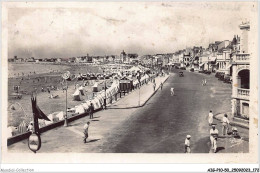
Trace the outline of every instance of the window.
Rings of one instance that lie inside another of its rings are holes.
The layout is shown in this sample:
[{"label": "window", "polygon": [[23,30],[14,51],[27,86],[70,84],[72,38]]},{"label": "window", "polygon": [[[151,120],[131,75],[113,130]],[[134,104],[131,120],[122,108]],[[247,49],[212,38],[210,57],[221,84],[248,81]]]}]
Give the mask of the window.
[{"label": "window", "polygon": [[249,115],[249,104],[247,103],[242,103],[242,112],[243,116],[247,117],[248,119]]}]

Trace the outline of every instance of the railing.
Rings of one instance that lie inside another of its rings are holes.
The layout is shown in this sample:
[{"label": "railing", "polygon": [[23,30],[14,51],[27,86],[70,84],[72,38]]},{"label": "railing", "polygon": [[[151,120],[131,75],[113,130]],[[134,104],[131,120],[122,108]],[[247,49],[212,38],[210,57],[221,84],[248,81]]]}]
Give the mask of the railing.
[{"label": "railing", "polygon": [[250,54],[245,53],[241,54],[243,53],[239,54],[236,54],[235,61],[236,62],[249,62],[250,60]]},{"label": "railing", "polygon": [[238,88],[238,90],[237,94],[238,98],[246,99],[249,100],[250,93],[250,89],[246,89]]}]

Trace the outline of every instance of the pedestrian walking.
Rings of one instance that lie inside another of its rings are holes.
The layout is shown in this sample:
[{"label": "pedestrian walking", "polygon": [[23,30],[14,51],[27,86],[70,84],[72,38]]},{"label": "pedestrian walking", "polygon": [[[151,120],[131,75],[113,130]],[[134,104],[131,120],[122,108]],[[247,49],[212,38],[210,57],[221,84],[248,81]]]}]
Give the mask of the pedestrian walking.
[{"label": "pedestrian walking", "polygon": [[224,116],[222,120],[222,126],[223,124],[222,132],[224,136],[227,134],[228,130],[228,126],[230,123],[227,117],[228,117],[227,114],[224,114]]},{"label": "pedestrian walking", "polygon": [[154,91],[155,91],[156,85],[156,83],[153,84]]},{"label": "pedestrian walking", "polygon": [[216,124],[212,124],[212,129],[210,129],[210,135],[211,149],[213,149],[214,153],[216,153],[217,149],[217,141],[218,133],[219,133],[217,129],[216,128]]},{"label": "pedestrian walking", "polygon": [[171,96],[174,96],[174,90],[173,86],[170,90],[171,94]]},{"label": "pedestrian walking", "polygon": [[86,143],[86,141],[88,137],[88,131],[90,123],[89,120],[84,126],[83,128],[84,138],[83,142]]},{"label": "pedestrian walking", "polygon": [[204,80],[204,85],[208,84],[207,83],[207,80],[205,78]]},{"label": "pedestrian walking", "polygon": [[189,135],[187,135],[185,141],[185,153],[191,153],[190,144],[190,140],[191,136]]},{"label": "pedestrian walking", "polygon": [[207,117],[209,125],[210,127],[212,125],[213,121],[213,117],[214,115],[213,114],[211,109]]},{"label": "pedestrian walking", "polygon": [[162,91],[163,85],[163,84],[162,81],[160,85],[161,89]]},{"label": "pedestrian walking", "polygon": [[89,109],[90,120],[91,119],[93,119],[93,115],[94,109],[93,103],[91,103]]}]

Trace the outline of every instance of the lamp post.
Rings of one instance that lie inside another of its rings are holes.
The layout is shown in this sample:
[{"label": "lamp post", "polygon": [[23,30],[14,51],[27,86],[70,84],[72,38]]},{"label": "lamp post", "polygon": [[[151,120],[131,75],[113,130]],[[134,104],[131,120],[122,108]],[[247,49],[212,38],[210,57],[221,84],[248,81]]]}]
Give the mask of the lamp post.
[{"label": "lamp post", "polygon": [[66,107],[64,121],[64,127],[67,127],[68,126],[67,111],[67,91],[68,87],[67,82],[67,78],[68,80],[70,76],[70,72],[68,71],[65,73],[64,73],[62,77],[63,77],[63,78],[66,82]]},{"label": "lamp post", "polygon": [[106,84],[105,71],[105,67],[103,70],[104,77],[105,87],[105,92],[104,105],[105,110],[106,108]]},{"label": "lamp post", "polygon": [[67,88],[68,90],[67,79],[66,81],[66,111],[64,121],[64,127],[67,127],[68,125],[67,112]]},{"label": "lamp post", "polygon": [[138,76],[137,77],[139,84],[139,97],[138,104],[140,107],[140,91],[141,85],[140,87],[141,83],[140,81],[141,77],[140,71],[138,71]]}]

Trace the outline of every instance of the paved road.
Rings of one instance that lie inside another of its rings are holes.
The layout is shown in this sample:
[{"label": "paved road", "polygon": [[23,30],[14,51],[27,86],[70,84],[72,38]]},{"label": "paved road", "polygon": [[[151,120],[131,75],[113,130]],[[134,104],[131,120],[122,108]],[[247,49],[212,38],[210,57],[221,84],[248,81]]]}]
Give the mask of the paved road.
[{"label": "paved road", "polygon": [[[106,143],[102,146],[103,152],[132,153],[138,153],[142,152],[149,153],[182,153],[184,150],[184,141],[187,134],[191,134],[192,152],[195,153],[209,153],[209,128],[206,118],[209,110],[212,110],[214,114],[224,112],[230,112],[231,106],[230,98],[231,96],[231,84],[225,84],[212,76],[184,71],[184,77],[178,77],[178,70],[174,70],[175,73],[170,75],[169,79],[165,83],[162,90],[158,90],[151,100],[149,100],[146,106],[140,109],[113,132],[108,138]],[[176,96],[170,96],[170,88],[175,87]],[[201,82],[203,78],[207,78],[207,86],[202,86]],[[221,133],[221,126],[219,122],[219,130]]]}]

